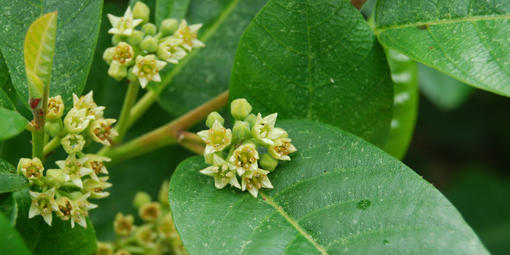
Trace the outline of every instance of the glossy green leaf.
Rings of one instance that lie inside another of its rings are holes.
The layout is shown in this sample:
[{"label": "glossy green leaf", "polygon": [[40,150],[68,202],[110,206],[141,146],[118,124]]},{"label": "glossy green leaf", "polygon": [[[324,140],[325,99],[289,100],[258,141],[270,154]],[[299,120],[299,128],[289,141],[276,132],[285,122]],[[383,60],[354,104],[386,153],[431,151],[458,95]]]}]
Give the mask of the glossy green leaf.
[{"label": "glossy green leaf", "polygon": [[475,89],[467,85],[462,82],[431,68],[424,65],[420,64],[418,68],[419,72],[420,89],[424,96],[441,109],[447,111],[456,109],[466,101],[475,90]]},{"label": "glossy green leaf", "polygon": [[6,83],[7,82],[9,78],[9,74],[7,64],[6,66],[5,60],[2,54],[0,52],[0,88],[3,88]]},{"label": "glossy green leaf", "polygon": [[56,42],[51,75],[51,85],[50,96],[61,95],[68,106],[72,101],[72,93],[80,94],[85,84],[90,67],[99,29],[102,4],[102,0],[76,1],[43,0],[39,1],[10,0],[3,2],[0,6],[0,28],[0,49],[7,62],[14,86],[24,102],[28,102],[28,87],[24,65],[23,44],[26,33],[30,24],[44,13],[58,11],[59,20],[57,26]]},{"label": "glossy green leaf", "polygon": [[394,85],[394,111],[391,123],[390,133],[386,144],[384,150],[398,159],[402,159],[405,155],[411,141],[416,121],[418,106],[418,87],[417,64],[406,56],[393,50],[387,50],[387,56],[391,71],[392,78]]},{"label": "glossy green leaf", "polygon": [[10,192],[21,190],[27,186],[27,181],[24,177],[17,174],[15,167],[10,164],[2,159],[0,159],[0,194]]},{"label": "glossy green leaf", "polygon": [[179,20],[184,18],[186,14],[191,0],[156,0],[155,7],[155,16],[156,24],[160,24],[163,19],[170,18],[174,18]]},{"label": "glossy green leaf", "polygon": [[69,254],[78,255],[89,255],[94,253],[96,249],[96,241],[94,228],[91,222],[87,219],[87,228],[85,229],[78,225],[71,229],[70,221],[63,221],[54,215],[52,223],[52,226],[47,225],[40,215],[28,220],[28,211],[31,204],[31,200],[28,189],[15,193],[15,198],[19,207],[19,212],[16,224],[16,228],[24,239],[28,248],[33,254],[42,255],[65,255]]},{"label": "glossy green leaf", "polygon": [[17,255],[29,255],[31,254],[25,244],[19,233],[16,230],[10,223],[8,219],[1,213],[0,214],[0,254],[10,255],[8,254]]},{"label": "glossy green leaf", "polygon": [[2,193],[4,194],[0,194],[0,214],[3,214],[9,221],[12,226],[14,226],[17,218],[18,209],[17,204],[14,198],[14,193]]},{"label": "glossy green leaf", "polygon": [[[158,103],[166,110],[175,115],[181,115],[222,93],[229,88],[232,66],[239,39],[250,21],[267,1],[263,0],[192,0],[186,18],[190,24],[202,23],[204,25],[199,32],[199,38],[206,44],[206,48],[196,49],[185,59],[173,68],[169,67],[165,69],[162,75],[163,82],[158,85],[153,85],[152,90],[162,90]],[[169,82],[168,87],[161,86]]]},{"label": "glossy green leaf", "polygon": [[28,123],[26,119],[17,112],[2,108],[0,108],[0,120],[2,120],[0,123],[0,141],[10,138],[17,135],[23,131]]},{"label": "glossy green leaf", "polygon": [[507,37],[510,32],[510,0],[479,1],[449,0],[434,1],[412,0],[381,0],[377,2],[376,15],[377,33],[380,41],[384,46],[398,50],[416,60],[441,71],[475,87],[510,97],[510,42]]},{"label": "glossy green leaf", "polygon": [[282,121],[277,124],[287,130],[298,150],[289,162],[281,164],[269,177],[275,189],[262,191],[256,200],[246,192],[240,192],[230,188],[216,191],[212,178],[198,173],[206,166],[202,157],[196,156],[183,162],[172,176],[169,193],[170,204],[176,226],[187,250],[191,254],[438,254],[488,254],[482,244],[458,212],[442,194],[401,162],[365,141],[332,126],[308,121]]},{"label": "glossy green leaf", "polygon": [[30,98],[41,98],[45,90],[48,91],[50,85],[53,60],[55,48],[57,21],[57,12],[52,12],[44,15],[35,20],[30,26],[27,32],[24,43],[24,55],[25,69],[28,80],[28,87]]},{"label": "glossy green leaf", "polygon": [[387,138],[393,111],[393,86],[384,51],[377,42],[374,34],[357,9],[347,0],[325,0],[317,1],[295,0],[271,0],[251,23],[241,39],[235,60],[230,91],[231,98],[247,98],[256,111],[265,114],[277,112],[282,119],[311,119],[331,124],[353,133],[379,146],[383,146]]},{"label": "glossy green leaf", "polygon": [[4,90],[5,89],[0,88],[0,107],[3,108],[11,110],[15,110],[15,107],[11,100],[9,96]]}]

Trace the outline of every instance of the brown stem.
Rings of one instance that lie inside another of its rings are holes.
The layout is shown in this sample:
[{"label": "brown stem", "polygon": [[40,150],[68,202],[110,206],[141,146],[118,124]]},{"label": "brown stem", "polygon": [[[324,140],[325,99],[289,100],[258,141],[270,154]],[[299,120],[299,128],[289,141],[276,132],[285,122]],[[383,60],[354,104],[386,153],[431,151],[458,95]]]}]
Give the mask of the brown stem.
[{"label": "brown stem", "polygon": [[362,9],[360,8],[365,4],[366,0],[351,0],[352,5],[358,9]]}]

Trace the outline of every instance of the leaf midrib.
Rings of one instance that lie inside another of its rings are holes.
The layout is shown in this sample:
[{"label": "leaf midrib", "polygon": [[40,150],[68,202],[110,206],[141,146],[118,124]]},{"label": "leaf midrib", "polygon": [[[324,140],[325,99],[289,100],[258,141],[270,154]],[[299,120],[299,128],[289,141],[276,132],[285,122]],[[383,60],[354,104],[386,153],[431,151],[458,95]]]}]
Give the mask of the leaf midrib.
[{"label": "leaf midrib", "polygon": [[259,192],[259,193],[266,203],[275,209],[281,216],[285,218],[288,223],[295,229],[306,239],[322,254],[325,255],[329,255],[325,248],[320,245],[316,240],[298,224],[296,220],[295,220],[286,213],[283,208],[274,201],[271,197],[267,195],[262,192]]},{"label": "leaf midrib", "polygon": [[497,20],[510,19],[510,13],[505,15],[498,15],[472,16],[462,17],[464,18],[447,19],[433,20],[402,24],[396,25],[392,25],[384,27],[379,27],[375,28],[374,32],[378,35],[383,32],[387,30],[394,30],[406,28],[426,25],[431,26],[436,25],[453,24],[458,23],[484,21],[493,20]]}]

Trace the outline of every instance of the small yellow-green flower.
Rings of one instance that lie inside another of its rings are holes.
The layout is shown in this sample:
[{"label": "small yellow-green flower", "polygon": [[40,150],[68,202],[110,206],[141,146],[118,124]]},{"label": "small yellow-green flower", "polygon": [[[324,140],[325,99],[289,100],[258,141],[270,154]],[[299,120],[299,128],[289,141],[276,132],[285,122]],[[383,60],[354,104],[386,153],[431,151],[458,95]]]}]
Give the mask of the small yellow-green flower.
[{"label": "small yellow-green flower", "polygon": [[149,81],[161,82],[161,78],[159,72],[166,66],[166,62],[162,61],[156,59],[155,55],[151,54],[146,56],[137,56],[135,65],[132,70],[133,73],[138,79],[142,88],[146,87]]},{"label": "small yellow-green flower", "polygon": [[32,218],[38,215],[41,215],[46,223],[51,226],[52,222],[53,211],[57,211],[58,207],[54,197],[55,195],[55,189],[53,188],[42,193],[30,191],[30,196],[32,200],[32,203],[30,207],[28,217]]},{"label": "small yellow-green flower", "polygon": [[55,120],[61,118],[64,112],[64,104],[62,99],[60,95],[54,97],[52,97],[48,99],[48,104],[46,118],[48,120]]},{"label": "small yellow-green flower", "polygon": [[257,170],[252,170],[245,173],[242,177],[242,190],[248,190],[248,191],[253,197],[257,197],[258,193],[258,191],[262,188],[273,188],[273,187],[267,175],[270,172],[260,169],[255,169]]},{"label": "small yellow-green flower", "polygon": [[176,64],[183,58],[187,55],[187,52],[181,47],[183,43],[183,39],[178,38],[174,37],[169,37],[166,39],[161,43],[159,45],[157,53],[158,57],[170,63]]},{"label": "small yellow-green flower", "polygon": [[152,230],[151,225],[147,224],[140,227],[136,230],[136,235],[135,233],[136,240],[139,244],[145,247],[153,247],[155,243],[154,242],[157,236],[155,232]]},{"label": "small yellow-green flower", "polygon": [[234,165],[237,172],[241,177],[246,171],[254,171],[258,169],[258,163],[259,155],[255,145],[251,143],[247,143],[241,145],[235,149],[230,158],[229,162]]},{"label": "small yellow-green flower", "polygon": [[69,220],[75,208],[73,201],[68,198],[69,197],[61,196],[56,201],[58,208],[58,210],[56,210],[56,215],[63,220]]},{"label": "small yellow-green flower", "polygon": [[114,250],[112,244],[103,242],[97,242],[97,247],[95,255],[113,255]]},{"label": "small yellow-green flower", "polygon": [[71,133],[80,133],[84,131],[89,125],[90,124],[90,120],[87,115],[87,110],[85,109],[81,109],[79,110],[75,108],[72,108],[67,114],[65,118],[64,119],[64,125],[67,131]]},{"label": "small yellow-green flower", "polygon": [[111,34],[122,35],[130,36],[133,32],[135,27],[142,23],[144,21],[141,19],[134,19],[133,16],[132,12],[130,7],[129,6],[123,16],[119,17],[115,16],[111,14],[108,14],[108,17],[112,26],[112,28],[107,32]]},{"label": "small yellow-green flower", "polygon": [[182,20],[177,31],[175,32],[174,36],[183,40],[182,47],[184,47],[186,50],[190,51],[194,48],[204,47],[205,45],[204,43],[197,39],[197,35],[198,31],[202,26],[202,24],[200,24],[188,25],[186,21]]},{"label": "small yellow-green flower", "polygon": [[97,106],[93,99],[93,91],[90,91],[90,92],[83,96],[79,97],[75,94],[73,94],[73,107],[79,110],[84,109],[86,110],[86,114],[88,119],[92,120],[102,118],[105,107],[103,106]]},{"label": "small yellow-green flower", "polygon": [[274,113],[262,118],[260,112],[257,116],[255,123],[252,129],[252,136],[264,144],[271,145],[274,143],[273,140],[282,137],[286,137],[287,135],[286,131],[280,128],[275,128],[275,125],[277,117],[277,113]]},{"label": "small yellow-green flower", "polygon": [[200,173],[210,176],[214,177],[215,183],[215,187],[218,189],[223,189],[226,185],[230,183],[230,185],[240,189],[241,187],[237,179],[236,174],[236,167],[230,163],[226,161],[219,156],[213,153],[213,165],[206,168],[200,171]]},{"label": "small yellow-green flower", "polygon": [[87,158],[83,158],[77,159],[75,155],[74,154],[67,156],[66,160],[61,160],[55,162],[59,168],[63,170],[66,180],[66,181],[70,181],[79,188],[83,188],[82,176],[83,177],[90,174],[93,170],[85,167],[84,164],[87,160]]},{"label": "small yellow-green flower", "polygon": [[67,154],[74,154],[82,151],[85,144],[85,141],[82,135],[69,133],[61,139],[61,144]]},{"label": "small yellow-green flower", "polygon": [[114,49],[112,59],[113,62],[117,62],[121,65],[129,65],[134,59],[135,54],[132,46],[127,43],[123,42],[120,42]]},{"label": "small yellow-green flower", "polygon": [[115,233],[122,236],[126,236],[130,234],[133,230],[133,225],[134,219],[133,215],[126,215],[126,216],[121,213],[117,213],[116,218],[115,216],[114,227]]},{"label": "small yellow-green flower", "polygon": [[112,159],[102,156],[101,156],[94,154],[87,154],[84,156],[87,160],[84,164],[85,167],[93,170],[89,175],[91,178],[97,181],[99,180],[98,177],[99,174],[108,174],[107,168],[105,167],[104,162],[110,162],[111,160]]},{"label": "small yellow-green flower", "polygon": [[111,125],[117,121],[114,119],[98,119],[93,122],[89,130],[90,135],[93,140],[106,146],[111,146],[113,140],[118,134],[116,130]]},{"label": "small yellow-green flower", "polygon": [[157,220],[159,217],[161,213],[161,208],[159,203],[155,202],[151,202],[146,204],[139,208],[139,212],[140,218],[141,218],[145,221],[149,222],[153,222]]},{"label": "small yellow-green flower", "polygon": [[208,155],[218,151],[221,151],[230,145],[232,140],[232,131],[223,127],[223,126],[219,121],[215,121],[212,127],[208,130],[204,130],[199,132],[198,134],[206,144],[204,155]]},{"label": "small yellow-green flower", "polygon": [[88,211],[92,209],[97,208],[97,205],[91,203],[87,200],[90,195],[89,193],[80,196],[75,202],[75,210],[72,211],[71,216],[71,225],[73,229],[75,225],[76,222],[84,228],[86,228],[87,227],[86,218],[88,215]]},{"label": "small yellow-green flower", "polygon": [[271,144],[268,150],[268,151],[275,159],[284,160],[290,160],[289,154],[294,153],[292,152],[298,151],[297,150],[294,145],[291,144],[291,139],[287,138],[279,138],[275,140],[272,146]]},{"label": "small yellow-green flower", "polygon": [[110,193],[105,191],[104,190],[111,187],[112,185],[113,184],[107,182],[107,181],[109,177],[105,176],[106,177],[99,177],[98,180],[90,179],[86,179],[83,183],[83,192],[88,193],[90,193],[90,197],[93,198],[99,199],[104,198],[110,195]]},{"label": "small yellow-green flower", "polygon": [[31,183],[32,181],[33,180],[40,179],[43,175],[44,167],[40,159],[36,157],[36,158],[31,159],[27,158],[21,158],[18,164],[18,172],[21,172]]}]

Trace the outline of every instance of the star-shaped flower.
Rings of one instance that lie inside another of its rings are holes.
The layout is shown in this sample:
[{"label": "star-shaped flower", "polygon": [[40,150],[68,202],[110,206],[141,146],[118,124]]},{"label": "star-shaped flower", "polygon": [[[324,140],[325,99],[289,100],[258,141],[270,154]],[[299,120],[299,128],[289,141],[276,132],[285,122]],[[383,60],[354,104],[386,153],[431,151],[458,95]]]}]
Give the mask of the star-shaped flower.
[{"label": "star-shaped flower", "polygon": [[79,188],[83,188],[82,177],[83,177],[93,172],[93,170],[85,167],[84,164],[87,160],[87,158],[83,158],[77,159],[75,155],[74,154],[67,156],[66,160],[61,160],[55,162],[59,168],[63,170],[66,180],[66,181],[70,181]]},{"label": "star-shaped flower", "polygon": [[202,26],[202,24],[200,24],[188,25],[186,21],[182,20],[177,31],[175,32],[174,36],[183,40],[183,46],[186,50],[191,51],[193,47],[194,48],[204,47],[205,45],[204,43],[197,39],[197,35],[198,31]]},{"label": "star-shaped flower", "polygon": [[210,176],[214,177],[215,183],[215,187],[218,189],[223,189],[226,185],[230,183],[230,185],[236,187],[240,189],[241,187],[237,179],[236,174],[236,168],[231,164],[223,159],[214,153],[213,158],[213,166],[210,166],[200,171],[200,173]]},{"label": "star-shaped flower", "polygon": [[247,171],[253,171],[259,168],[257,162],[259,158],[259,154],[257,150],[255,145],[251,143],[245,143],[236,148],[232,154],[229,160],[230,163],[233,164],[236,169],[238,174],[241,176]]},{"label": "star-shaped flower", "polygon": [[183,39],[178,38],[171,36],[173,37],[169,37],[159,44],[159,47],[157,53],[158,57],[170,63],[176,64],[183,58],[187,55],[187,52],[181,47],[183,44]]},{"label": "star-shaped flower", "polygon": [[110,193],[105,191],[104,190],[111,187],[113,185],[106,180],[110,177],[106,176],[98,178],[99,180],[90,179],[86,179],[83,183],[83,191],[87,193],[90,193],[90,197],[93,198],[99,199],[104,198],[110,195]]},{"label": "star-shaped flower", "polygon": [[46,223],[51,226],[52,222],[53,211],[57,211],[58,207],[54,197],[55,195],[55,189],[53,188],[41,193],[30,191],[30,196],[32,200],[31,206],[30,206],[28,218],[32,218],[38,215],[41,215]]},{"label": "star-shaped flower", "polygon": [[84,194],[76,200],[75,201],[75,210],[72,211],[71,218],[71,225],[73,229],[75,225],[76,222],[80,225],[85,228],[87,227],[86,218],[88,215],[88,211],[92,209],[97,208],[96,204],[89,203],[87,199],[89,198],[90,194],[91,193],[86,193],[88,194]]},{"label": "star-shaped flower", "polygon": [[248,190],[248,191],[252,196],[256,198],[258,194],[258,190],[262,188],[273,188],[273,187],[267,175],[270,172],[260,169],[255,169],[257,170],[252,170],[245,173],[242,177],[242,190]]},{"label": "star-shaped flower", "polygon": [[230,145],[232,140],[232,130],[224,128],[220,122],[216,120],[213,125],[209,130],[205,130],[198,132],[198,134],[206,144],[204,155],[209,155],[217,151],[221,151]]},{"label": "star-shaped flower", "polygon": [[133,32],[135,27],[142,23],[144,21],[141,19],[134,19],[133,16],[132,12],[130,7],[128,7],[123,16],[119,17],[115,16],[111,14],[108,14],[108,17],[112,26],[112,27],[108,32],[108,33],[113,34],[123,35],[127,36],[131,36]]},{"label": "star-shaped flower", "polygon": [[149,81],[161,82],[161,78],[159,72],[165,67],[167,63],[156,59],[155,55],[151,54],[146,56],[137,56],[135,65],[132,70],[133,73],[138,79],[142,88],[146,87]]},{"label": "star-shaped flower", "polygon": [[294,145],[291,144],[291,139],[287,138],[279,138],[275,140],[274,141],[273,145],[270,145],[268,152],[275,158],[281,160],[290,160],[290,158],[288,155],[296,151],[298,151],[297,150]]},{"label": "star-shaped flower", "polygon": [[275,128],[275,125],[277,117],[277,113],[274,113],[262,118],[260,112],[257,116],[255,123],[252,129],[252,133],[253,137],[265,144],[270,145],[274,144],[273,140],[282,137],[286,137],[287,135],[286,131],[280,128]]},{"label": "star-shaped flower", "polygon": [[111,146],[113,140],[118,134],[116,130],[111,125],[117,121],[114,119],[99,119],[92,122],[91,126],[89,130],[90,135],[93,140],[106,146]]}]

